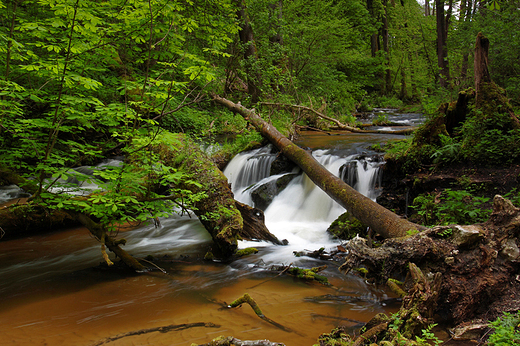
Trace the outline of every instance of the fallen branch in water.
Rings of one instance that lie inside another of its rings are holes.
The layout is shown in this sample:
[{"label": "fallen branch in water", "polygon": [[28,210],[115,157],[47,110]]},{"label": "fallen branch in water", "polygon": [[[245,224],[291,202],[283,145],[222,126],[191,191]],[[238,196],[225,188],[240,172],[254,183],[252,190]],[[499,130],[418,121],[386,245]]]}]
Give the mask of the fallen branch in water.
[{"label": "fallen branch in water", "polygon": [[167,333],[167,332],[183,330],[195,327],[218,328],[222,326],[209,322],[195,322],[197,323],[192,323],[176,325],[170,325],[152,328],[143,329],[120,334],[110,337],[104,338],[91,346],[98,346],[106,344],[126,337],[140,335],[155,332]]},{"label": "fallen branch in water", "polygon": [[292,263],[284,269],[278,274],[277,275],[266,280],[253,286],[249,287],[249,289],[257,287],[278,277],[285,273],[286,272],[291,268]]},{"label": "fallen branch in water", "polygon": [[231,303],[228,307],[232,308],[240,306],[245,303],[249,304],[257,316],[269,323],[284,331],[289,332],[295,333],[301,336],[303,335],[276,322],[269,318],[265,316],[260,308],[254,299],[247,293],[246,293]]}]

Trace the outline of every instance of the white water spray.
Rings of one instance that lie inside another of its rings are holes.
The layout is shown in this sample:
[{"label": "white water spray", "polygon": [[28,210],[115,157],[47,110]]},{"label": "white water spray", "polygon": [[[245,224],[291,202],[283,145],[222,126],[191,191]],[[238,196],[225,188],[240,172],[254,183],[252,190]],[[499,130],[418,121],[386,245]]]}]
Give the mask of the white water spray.
[{"label": "white water spray", "polygon": [[[290,242],[288,246],[278,247],[263,257],[264,262],[288,262],[294,260],[293,251],[300,251],[305,249],[314,250],[321,248],[330,248],[339,244],[325,231],[330,224],[346,210],[334,201],[308,178],[306,174],[300,174],[291,181],[284,190],[274,197],[272,202],[265,211],[265,222],[268,229],[280,239],[286,239]],[[263,156],[269,155],[265,148],[239,154],[229,164],[224,172],[232,186],[233,193],[238,200],[252,205],[252,199],[250,193],[255,188],[250,185],[258,186],[278,177],[267,177],[270,168],[264,165],[270,165],[274,159],[272,153],[269,161],[262,161],[255,159],[261,152]],[[374,185],[377,179],[380,163],[367,160],[356,160],[354,156],[341,157],[324,150],[313,151],[313,156],[326,168],[338,177],[343,178],[348,168],[356,170],[349,173],[355,184],[353,187],[370,198],[375,199]],[[259,243],[242,242],[241,247],[253,246],[259,248]],[[271,245],[262,243],[263,247]]]}]

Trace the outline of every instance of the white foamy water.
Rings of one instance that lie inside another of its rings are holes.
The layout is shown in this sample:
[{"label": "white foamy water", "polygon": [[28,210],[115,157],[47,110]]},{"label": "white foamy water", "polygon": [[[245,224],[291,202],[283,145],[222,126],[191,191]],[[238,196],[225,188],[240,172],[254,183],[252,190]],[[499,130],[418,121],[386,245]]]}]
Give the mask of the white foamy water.
[{"label": "white foamy water", "polygon": [[[276,246],[265,243],[242,241],[239,247],[271,247],[267,253],[261,257],[265,263],[287,263],[295,261],[294,251],[325,249],[335,248],[339,243],[330,236],[326,231],[332,222],[346,210],[331,199],[324,191],[319,188],[304,174],[300,174],[291,181],[284,190],[277,195],[265,211],[265,222],[268,229],[280,239],[288,239],[289,245],[285,246]],[[250,193],[255,187],[278,177],[266,177],[270,168],[265,166],[267,161],[270,166],[271,160],[259,161],[258,154],[269,156],[265,148],[239,154],[229,164],[225,171],[237,200],[254,206]],[[340,170],[344,165],[344,171],[351,169],[350,175],[356,190],[371,198],[376,198],[374,188],[380,163],[370,163],[365,160],[359,161],[352,156],[341,157],[324,150],[317,150],[312,153],[317,161],[335,175],[340,177]],[[259,183],[257,179],[263,179]]]}]

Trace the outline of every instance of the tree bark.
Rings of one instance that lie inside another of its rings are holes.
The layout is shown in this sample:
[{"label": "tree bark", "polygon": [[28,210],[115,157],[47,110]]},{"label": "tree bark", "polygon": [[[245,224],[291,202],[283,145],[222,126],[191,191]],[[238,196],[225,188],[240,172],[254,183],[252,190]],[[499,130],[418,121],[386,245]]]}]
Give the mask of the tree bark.
[{"label": "tree bark", "polygon": [[485,82],[490,83],[491,79],[488,68],[488,58],[489,44],[489,40],[480,33],[477,36],[475,48],[474,67],[475,90],[477,97],[476,102],[478,103],[479,99],[478,95],[481,83]]},{"label": "tree bark", "polygon": [[[244,45],[243,57],[246,62],[247,81],[248,91],[254,103],[258,102],[261,95],[261,90],[259,85],[259,77],[255,70],[250,67],[250,64],[257,59],[257,51],[252,28],[247,12],[247,7],[245,1],[241,0],[235,0],[239,9],[237,12],[237,16],[240,23],[240,27],[239,36],[241,44]],[[251,60],[248,63],[247,60]]]},{"label": "tree bark", "polygon": [[435,0],[436,8],[437,34],[437,55],[438,65],[440,72],[439,77],[439,82],[442,87],[448,87],[449,75],[449,70],[447,58],[447,33],[449,21],[449,12],[447,17],[445,16],[444,5],[444,0]]},{"label": "tree bark", "polygon": [[423,227],[401,218],[395,214],[362,195],[340,179],[331,173],[314,159],[312,156],[297,146],[281,134],[271,125],[266,122],[257,114],[255,110],[250,110],[240,105],[218,96],[214,94],[213,99],[233,111],[238,113],[255,126],[258,131],[272,143],[289,159],[298,165],[309,177],[313,182],[360,221],[364,223],[385,238],[401,237],[407,235],[407,231],[423,229]]}]

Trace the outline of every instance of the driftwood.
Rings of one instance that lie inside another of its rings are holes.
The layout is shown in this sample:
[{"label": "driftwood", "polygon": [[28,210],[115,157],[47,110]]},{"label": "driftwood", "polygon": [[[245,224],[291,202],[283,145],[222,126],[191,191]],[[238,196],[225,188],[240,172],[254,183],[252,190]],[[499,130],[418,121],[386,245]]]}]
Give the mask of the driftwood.
[{"label": "driftwood", "polygon": [[231,303],[228,307],[233,308],[238,307],[245,303],[249,305],[253,310],[258,317],[271,324],[278,328],[287,332],[292,332],[301,335],[291,329],[280,324],[276,322],[264,315],[262,311],[254,299],[247,293],[246,293]]},{"label": "driftwood", "polygon": [[266,122],[253,110],[247,109],[240,104],[236,104],[224,98],[214,95],[212,99],[233,111],[238,113],[254,125],[257,130],[280,150],[282,154],[298,165],[308,176],[312,181],[332,198],[341,205],[355,217],[381,235],[386,238],[405,236],[409,231],[423,229],[424,227],[415,224],[401,218],[397,215],[379,205],[361,194],[337,177],[332,174],[314,159],[311,155],[300,148],[278,132],[274,127]]}]

